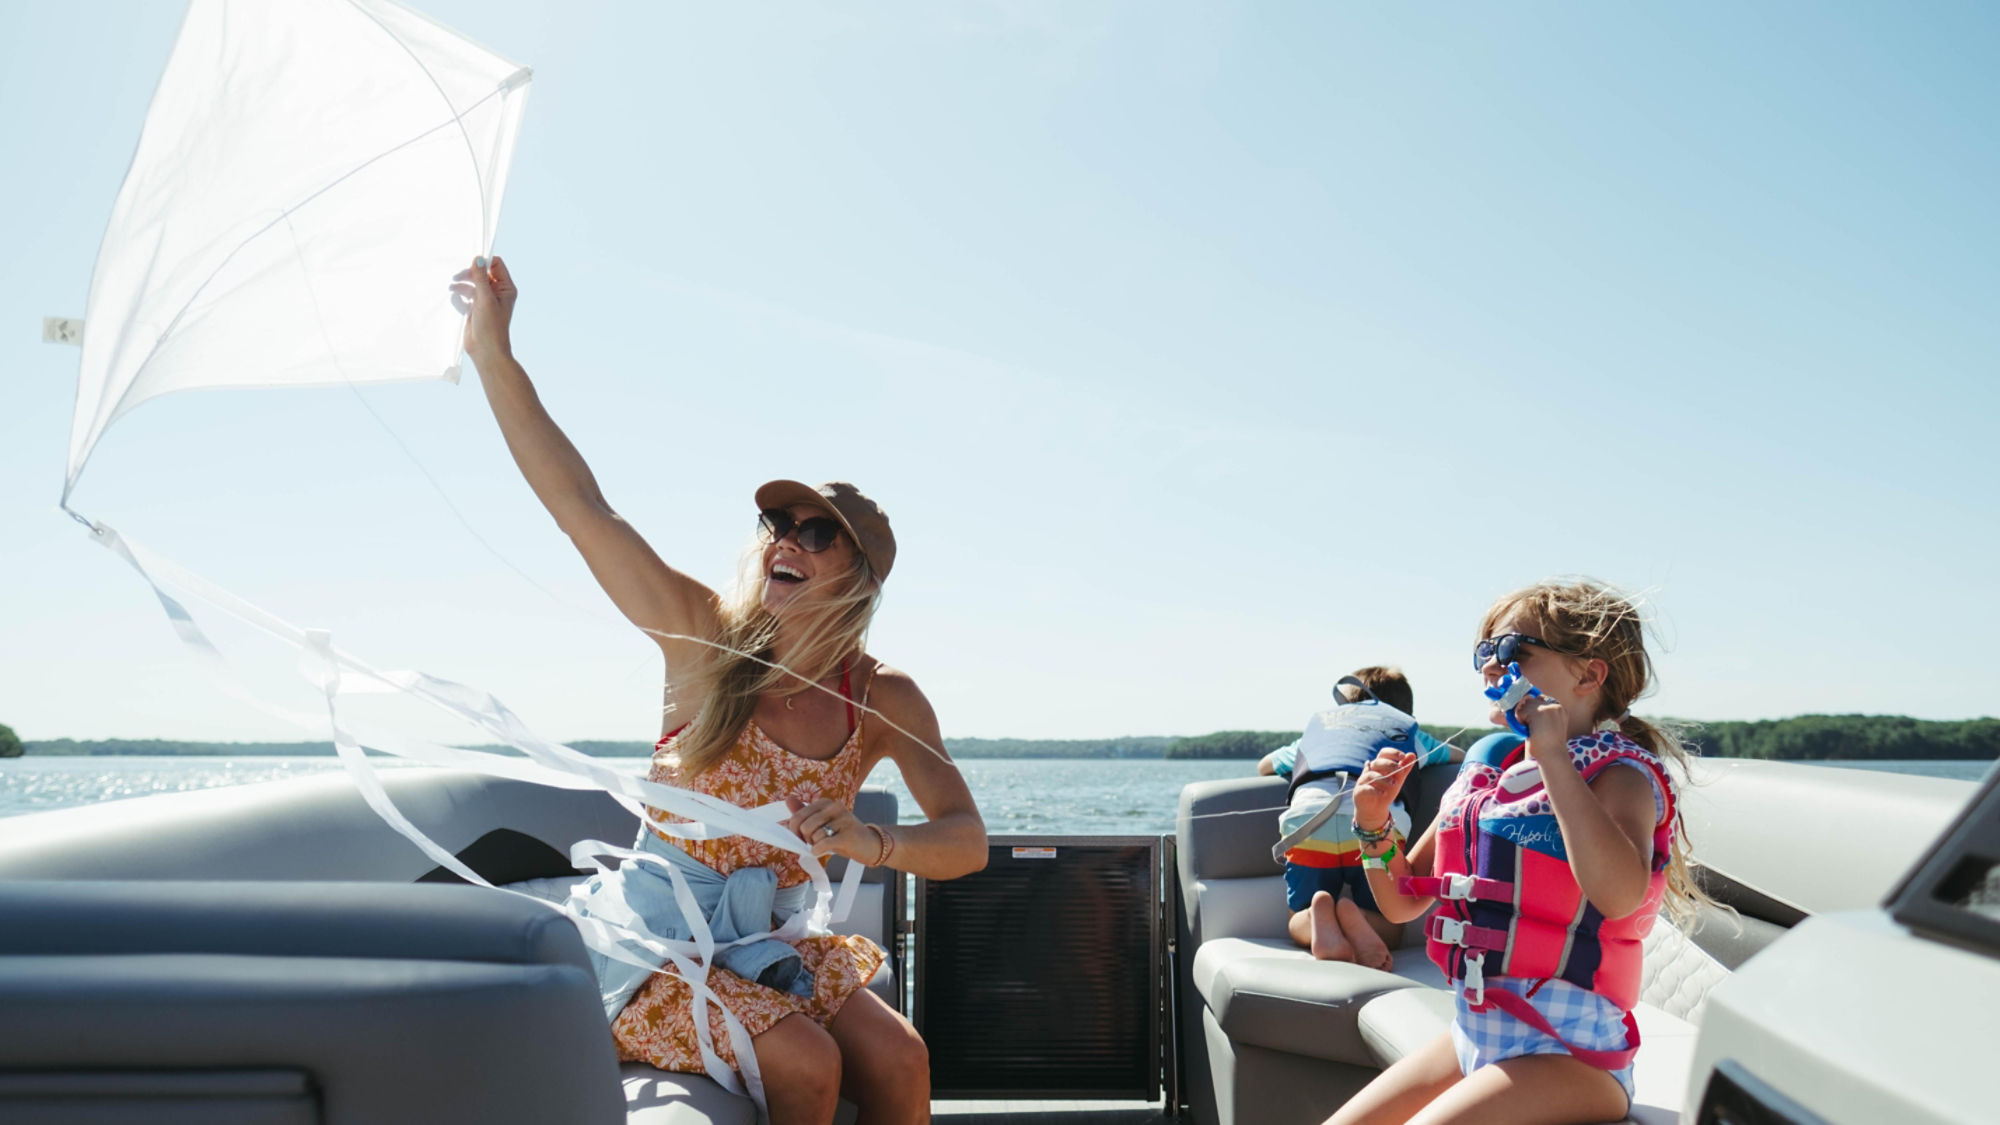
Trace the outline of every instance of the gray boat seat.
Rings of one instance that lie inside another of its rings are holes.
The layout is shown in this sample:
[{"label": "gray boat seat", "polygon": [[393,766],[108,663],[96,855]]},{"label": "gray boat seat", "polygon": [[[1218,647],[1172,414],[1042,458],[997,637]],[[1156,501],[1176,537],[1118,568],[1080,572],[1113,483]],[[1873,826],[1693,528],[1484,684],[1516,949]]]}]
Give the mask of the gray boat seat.
[{"label": "gray boat seat", "polygon": [[337,1125],[473,1120],[523,1124],[556,1120],[613,1125],[623,1120],[615,1062],[592,977],[574,927],[539,904],[465,887],[328,883],[303,889],[287,884],[0,882],[0,1004],[0,1121],[189,1121],[190,1107],[206,1105],[204,1120]]},{"label": "gray boat seat", "polygon": [[1193,968],[1195,986],[1222,1033],[1232,1041],[1366,1068],[1381,1065],[1363,1041],[1356,1022],[1363,1006],[1386,992],[1420,989],[1426,983],[1442,984],[1442,977],[1417,947],[1396,951],[1397,974],[1346,964],[1327,972],[1330,963],[1313,960],[1287,938],[1212,938],[1199,948]]},{"label": "gray boat seat", "polygon": [[[702,1077],[618,1062],[580,939],[568,921],[536,901],[463,885],[386,826],[338,774],[194,793],[165,795],[0,819],[0,1085],[0,1121],[36,1123],[303,1125],[458,1121],[700,1125],[754,1121],[754,1105]],[[630,842],[638,822],[602,792],[556,790],[457,771],[398,769],[381,775],[395,802],[420,828],[488,879],[559,897],[578,877],[565,856],[578,838]],[[899,873],[868,868],[845,933],[862,933],[893,951],[900,922]],[[855,802],[863,820],[895,822],[895,795],[869,788]],[[901,1008],[888,965],[869,985]]]}]

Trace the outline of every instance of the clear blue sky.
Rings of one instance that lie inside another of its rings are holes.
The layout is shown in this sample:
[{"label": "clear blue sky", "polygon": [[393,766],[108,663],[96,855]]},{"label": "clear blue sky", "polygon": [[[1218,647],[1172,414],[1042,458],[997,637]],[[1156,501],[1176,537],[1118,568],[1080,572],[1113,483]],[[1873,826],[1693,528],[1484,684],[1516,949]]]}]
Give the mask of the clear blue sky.
[{"label": "clear blue sky", "polygon": [[[883,3],[844,13],[807,5],[570,5],[429,0],[418,7],[536,71],[498,237],[523,286],[516,349],[619,508],[678,566],[721,583],[751,528],[750,490],[767,477],[852,478],[884,502],[903,545],[872,647],[927,688],[949,736],[1076,737],[1298,726],[1346,668],[1385,660],[1408,668],[1424,719],[1472,722],[1482,711],[1467,652],[1485,604],[1545,574],[1580,572],[1648,590],[1661,622],[1660,693],[1641,710],[1714,719],[1857,711],[1958,718],[1993,713],[2000,302],[2000,9],[1982,3],[1581,5]],[[367,398],[505,563],[473,537],[348,391],[218,392],[152,401],[110,429],[75,497],[80,509],[369,658],[486,685],[553,738],[650,738],[660,675],[650,642],[604,619],[612,612],[515,474],[472,383],[378,388]],[[0,718],[28,737],[304,738],[219,694],[183,653],[142,584],[56,510],[78,352],[38,342],[42,314],[81,315],[97,244],[180,15],[176,4],[28,2],[0,13]]]}]

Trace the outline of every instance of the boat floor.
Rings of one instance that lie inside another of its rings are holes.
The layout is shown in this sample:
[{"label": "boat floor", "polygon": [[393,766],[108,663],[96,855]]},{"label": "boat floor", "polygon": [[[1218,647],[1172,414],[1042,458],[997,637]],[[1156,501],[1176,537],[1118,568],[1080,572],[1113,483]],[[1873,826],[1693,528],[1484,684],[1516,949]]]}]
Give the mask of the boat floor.
[{"label": "boat floor", "polygon": [[1177,1119],[1169,1115],[1162,1104],[1130,1101],[1006,1100],[933,1100],[932,1119],[936,1125],[1169,1125]]}]

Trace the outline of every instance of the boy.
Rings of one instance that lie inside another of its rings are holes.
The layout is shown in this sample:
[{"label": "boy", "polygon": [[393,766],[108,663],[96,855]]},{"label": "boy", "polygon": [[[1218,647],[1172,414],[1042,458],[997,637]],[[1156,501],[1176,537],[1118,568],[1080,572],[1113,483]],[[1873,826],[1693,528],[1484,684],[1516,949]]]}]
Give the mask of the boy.
[{"label": "boy", "polygon": [[[1280,818],[1280,849],[1285,866],[1290,936],[1317,959],[1347,961],[1382,970],[1392,967],[1391,947],[1401,944],[1401,927],[1381,918],[1361,867],[1359,845],[1352,832],[1352,802],[1346,791],[1380,749],[1407,750],[1418,754],[1417,768],[1462,758],[1462,752],[1423,733],[1413,716],[1413,693],[1401,669],[1371,665],[1342,678],[1335,686],[1336,708],[1313,715],[1299,741],[1270,752],[1258,765],[1259,774],[1290,777],[1289,806]],[[1392,806],[1392,820],[1399,847],[1411,821],[1400,802]]]}]

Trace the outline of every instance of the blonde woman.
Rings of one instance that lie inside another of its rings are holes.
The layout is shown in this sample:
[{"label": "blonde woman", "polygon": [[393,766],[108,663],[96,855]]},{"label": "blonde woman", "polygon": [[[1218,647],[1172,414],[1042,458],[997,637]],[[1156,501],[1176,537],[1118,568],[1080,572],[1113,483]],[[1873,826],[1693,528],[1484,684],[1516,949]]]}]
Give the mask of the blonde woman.
[{"label": "blonde woman", "polygon": [[[936,716],[915,682],[865,652],[866,632],[896,552],[887,515],[851,485],[773,481],[757,490],[758,536],[734,593],[725,597],[667,564],[607,503],[586,463],[541,405],[525,371],[512,355],[509,328],[518,290],[502,260],[495,258],[460,275],[452,290],[470,307],[465,344],[512,455],[524,476],[621,612],[661,645],[672,703],[650,774],[657,781],[714,795],[746,808],[784,799],[795,811],[787,823],[817,853],[947,879],[978,870],[987,857],[985,827],[958,770],[930,748],[942,745]],[[908,1021],[864,986],[882,964],[884,952],[862,936],[805,937],[739,973],[714,966],[707,982],[748,1030],[774,1125],[831,1120],[840,1095],[857,1104],[862,1122],[928,1121],[929,1071],[926,1048]],[[667,970],[639,980],[611,1025],[621,1057],[684,1073],[704,1070],[687,983]],[[769,868],[779,898],[802,891],[807,876],[792,854],[739,836],[678,842],[679,850],[731,882]],[[895,761],[927,821],[903,826],[863,823],[851,810],[860,781],[885,757]],[[719,1012],[707,1009],[714,1048],[726,1064],[741,1070]]]}]

